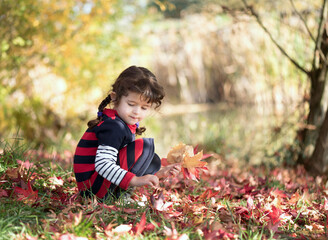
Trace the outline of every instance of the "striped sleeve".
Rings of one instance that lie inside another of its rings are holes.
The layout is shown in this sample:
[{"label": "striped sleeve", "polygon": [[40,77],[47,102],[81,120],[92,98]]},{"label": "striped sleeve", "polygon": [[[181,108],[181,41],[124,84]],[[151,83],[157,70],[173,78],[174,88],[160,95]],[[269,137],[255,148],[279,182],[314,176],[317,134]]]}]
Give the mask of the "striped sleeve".
[{"label": "striped sleeve", "polygon": [[98,148],[96,153],[95,162],[95,171],[97,171],[99,175],[103,177],[112,183],[124,189],[127,189],[131,179],[136,175],[122,168],[116,164],[119,150],[123,144],[126,138],[127,133],[124,124],[117,120],[113,120],[108,118],[99,126],[95,130],[96,137],[98,138]]},{"label": "striped sleeve", "polygon": [[[114,184],[123,188],[123,189],[127,189],[128,185],[134,174],[130,173],[119,166],[116,163],[118,152],[118,150],[110,146],[103,145],[99,145],[97,151],[95,161],[95,169],[98,173],[100,175],[106,179]],[[126,178],[122,183],[123,178],[128,174],[128,182]]]}]

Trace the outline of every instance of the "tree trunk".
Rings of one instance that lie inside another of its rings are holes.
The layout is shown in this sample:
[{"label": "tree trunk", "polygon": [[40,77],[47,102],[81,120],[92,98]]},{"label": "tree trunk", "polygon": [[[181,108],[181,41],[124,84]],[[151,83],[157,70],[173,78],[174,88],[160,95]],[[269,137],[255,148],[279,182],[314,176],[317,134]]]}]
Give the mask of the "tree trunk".
[{"label": "tree trunk", "polygon": [[326,111],[325,119],[324,120],[320,129],[318,139],[317,138],[315,149],[310,159],[305,165],[308,170],[312,173],[316,175],[319,174],[324,174],[328,173],[328,111]]},{"label": "tree trunk", "polygon": [[327,110],[328,95],[327,78],[327,65],[322,68],[317,70],[311,74],[311,96],[309,104],[309,113],[307,119],[307,127],[303,131],[302,135],[301,150],[302,148],[301,154],[300,161],[304,163],[310,158],[314,150],[319,133],[320,127],[321,126]]},{"label": "tree trunk", "polygon": [[313,128],[306,128],[303,132],[303,142],[301,142],[301,156],[300,154],[299,162],[304,164],[309,172],[317,174],[322,174],[326,172],[328,167],[327,155],[328,151],[328,145],[325,144],[328,133],[328,122],[325,127],[325,122],[328,121],[328,113],[327,109],[328,99],[328,82],[327,77],[328,67],[327,63],[328,53],[328,44],[327,23],[326,21],[324,30],[322,34],[322,42],[320,46],[321,55],[318,67],[313,66],[313,69],[310,74],[311,84],[311,91],[309,113],[307,119],[308,126],[313,126]]}]

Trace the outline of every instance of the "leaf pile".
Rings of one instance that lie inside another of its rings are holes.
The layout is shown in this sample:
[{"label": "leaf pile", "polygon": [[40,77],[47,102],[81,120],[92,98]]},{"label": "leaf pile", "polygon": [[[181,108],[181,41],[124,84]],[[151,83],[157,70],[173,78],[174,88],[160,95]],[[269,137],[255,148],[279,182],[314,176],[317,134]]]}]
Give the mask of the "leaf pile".
[{"label": "leaf pile", "polygon": [[161,188],[156,190],[144,187],[136,188],[130,198],[121,198],[115,201],[111,200],[100,202],[95,199],[82,199],[77,193],[76,185],[72,172],[58,168],[48,159],[40,159],[36,161],[27,158],[23,160],[13,159],[15,166],[9,167],[0,173],[0,219],[5,219],[0,228],[1,235],[8,239],[133,239],[221,239],[327,239],[328,193],[327,178],[309,176],[301,166],[291,169],[278,167],[271,169],[261,166],[241,166],[239,162],[214,154],[208,162],[208,171],[201,173],[199,182],[184,178],[182,174],[161,183]]}]

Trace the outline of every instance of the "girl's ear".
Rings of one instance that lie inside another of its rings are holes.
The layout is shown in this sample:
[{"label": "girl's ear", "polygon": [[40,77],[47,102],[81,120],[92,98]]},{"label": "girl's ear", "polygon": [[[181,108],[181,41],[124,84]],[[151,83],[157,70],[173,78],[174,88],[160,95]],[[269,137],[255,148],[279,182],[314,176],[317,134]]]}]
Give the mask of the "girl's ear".
[{"label": "girl's ear", "polygon": [[115,92],[111,92],[110,95],[112,101],[115,101],[116,99],[116,93]]}]

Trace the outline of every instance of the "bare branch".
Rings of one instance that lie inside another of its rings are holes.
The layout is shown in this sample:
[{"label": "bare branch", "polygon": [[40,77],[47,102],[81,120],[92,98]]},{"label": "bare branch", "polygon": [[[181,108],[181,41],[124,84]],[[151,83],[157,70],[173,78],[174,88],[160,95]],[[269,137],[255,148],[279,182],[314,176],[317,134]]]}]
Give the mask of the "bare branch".
[{"label": "bare branch", "polygon": [[299,17],[303,23],[309,35],[314,42],[315,42],[315,39],[310,30],[304,18],[296,8],[293,1],[294,0],[290,0],[292,6],[295,12]]},{"label": "bare branch", "polygon": [[[317,51],[321,52],[322,34],[324,30],[324,26],[327,18],[327,0],[323,0],[323,2],[320,16],[320,20],[318,29],[317,36],[315,43],[315,47],[314,52],[312,66],[313,69],[316,69],[316,61]],[[320,55],[327,64],[326,58],[320,54]]]},{"label": "bare branch", "polygon": [[264,25],[257,13],[256,13],[252,7],[247,4],[246,0],[242,0],[246,8],[247,9],[251,11],[251,13],[256,19],[261,28],[267,33],[271,40],[282,53],[282,54],[290,60],[296,67],[307,75],[309,76],[310,73],[291,57],[283,48],[274,38],[271,33]]}]

